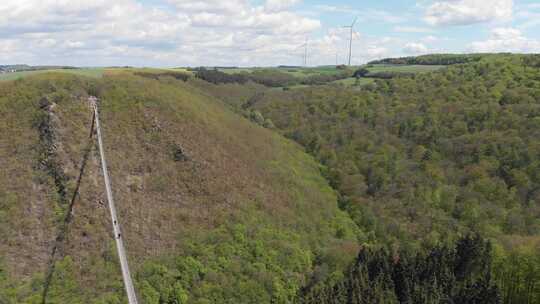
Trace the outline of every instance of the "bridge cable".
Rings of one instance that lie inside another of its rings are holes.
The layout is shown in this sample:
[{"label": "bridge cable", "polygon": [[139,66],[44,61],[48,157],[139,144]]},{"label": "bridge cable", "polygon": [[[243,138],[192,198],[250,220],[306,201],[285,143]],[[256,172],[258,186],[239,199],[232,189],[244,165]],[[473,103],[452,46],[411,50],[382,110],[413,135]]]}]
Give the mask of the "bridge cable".
[{"label": "bridge cable", "polygon": [[114,236],[121,267],[124,284],[128,298],[129,304],[138,304],[138,303],[129,268],[122,236],[116,210],[115,204],[113,199],[111,183],[109,178],[101,130],[100,125],[98,106],[98,99],[92,96],[88,99],[93,107],[98,141],[99,151],[101,159],[101,163],[110,213],[112,221]]}]

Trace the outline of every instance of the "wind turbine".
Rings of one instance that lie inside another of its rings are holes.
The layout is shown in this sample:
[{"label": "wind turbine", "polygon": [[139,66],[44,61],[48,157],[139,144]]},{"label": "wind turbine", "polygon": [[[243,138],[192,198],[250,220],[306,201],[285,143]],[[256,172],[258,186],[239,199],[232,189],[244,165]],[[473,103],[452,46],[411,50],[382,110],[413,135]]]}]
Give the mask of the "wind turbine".
[{"label": "wind turbine", "polygon": [[307,66],[308,48],[308,38],[306,37],[305,43],[297,47],[297,49],[300,48],[304,48],[303,59],[303,66]]},{"label": "wind turbine", "polygon": [[343,26],[343,28],[349,28],[350,30],[350,35],[349,48],[349,52],[348,65],[351,66],[352,50],[352,43],[353,39],[354,27],[357,21],[358,17],[356,17],[353,22],[350,26]]}]

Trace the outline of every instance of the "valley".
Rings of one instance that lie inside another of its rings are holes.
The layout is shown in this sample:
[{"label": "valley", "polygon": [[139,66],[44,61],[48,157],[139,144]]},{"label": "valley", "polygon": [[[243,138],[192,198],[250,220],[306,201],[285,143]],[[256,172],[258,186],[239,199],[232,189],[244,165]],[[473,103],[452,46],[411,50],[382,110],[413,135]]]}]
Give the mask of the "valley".
[{"label": "valley", "polygon": [[[117,68],[33,71],[0,80],[0,238],[0,303],[41,303],[45,281],[50,280],[46,303],[126,303],[109,215],[96,142],[87,147],[92,111],[87,102],[90,96],[98,96],[106,154],[128,259],[140,303],[437,303],[449,298],[456,303],[538,303],[540,299],[540,210],[539,206],[540,58],[535,55],[486,54],[471,61],[445,57],[405,59],[354,67],[299,68],[295,67],[226,69],[200,68],[151,69]],[[66,234],[59,242],[53,275],[46,279],[48,264],[58,233]],[[80,188],[76,179],[82,171]]]}]

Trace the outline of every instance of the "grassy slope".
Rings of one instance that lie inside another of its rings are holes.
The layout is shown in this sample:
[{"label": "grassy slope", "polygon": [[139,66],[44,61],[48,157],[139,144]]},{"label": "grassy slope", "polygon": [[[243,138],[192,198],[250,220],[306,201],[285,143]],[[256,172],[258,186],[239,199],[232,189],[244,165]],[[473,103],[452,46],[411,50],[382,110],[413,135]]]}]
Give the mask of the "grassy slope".
[{"label": "grassy slope", "polygon": [[[318,165],[295,144],[265,129],[256,126],[228,111],[218,102],[200,94],[199,90],[178,81],[161,82],[117,73],[102,80],[84,79],[69,75],[49,74],[1,84],[0,115],[4,118],[1,122],[0,149],[2,172],[0,178],[0,234],[6,241],[0,245],[0,299],[8,303],[34,303],[38,300],[48,255],[66,207],[58,196],[53,178],[36,164],[42,145],[35,122],[45,115],[37,104],[44,95],[54,103],[55,156],[66,178],[64,183],[70,197],[86,140],[90,112],[84,100],[87,90],[99,91],[103,99],[102,117],[109,164],[128,251],[140,296],[146,304],[185,299],[190,303],[252,303],[288,302],[318,261],[328,274],[345,263],[354,253],[353,238],[355,227],[337,207],[335,195],[320,175]],[[58,263],[50,294],[50,303],[116,303],[124,298],[111,237],[96,152],[92,152],[66,242],[61,251],[65,257]],[[180,146],[190,160],[175,162],[173,155]]]},{"label": "grassy slope", "polygon": [[220,71],[230,74],[243,73],[250,73],[256,71],[270,70],[271,71],[277,71],[288,74],[292,76],[300,78],[304,78],[315,75],[332,75],[341,73],[343,70],[336,69],[334,66],[329,66],[327,67],[308,67],[286,68],[271,67],[261,68],[236,68],[220,69]]}]

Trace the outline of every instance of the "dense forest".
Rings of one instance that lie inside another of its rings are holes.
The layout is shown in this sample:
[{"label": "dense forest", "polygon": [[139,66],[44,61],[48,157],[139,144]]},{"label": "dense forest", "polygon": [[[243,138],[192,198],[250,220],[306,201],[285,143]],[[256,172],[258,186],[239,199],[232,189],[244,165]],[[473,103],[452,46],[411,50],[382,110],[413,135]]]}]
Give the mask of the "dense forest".
[{"label": "dense forest", "polygon": [[460,64],[480,61],[483,58],[488,54],[429,54],[429,55],[395,58],[388,58],[369,62],[369,64],[397,64],[420,65],[447,65]]},{"label": "dense forest", "polygon": [[[491,245],[483,240],[478,236],[466,236],[458,241],[455,248],[443,247],[437,247],[426,253],[422,252],[413,254],[404,252],[394,254],[383,248],[375,250],[370,248],[362,248],[354,263],[344,277],[334,285],[325,286],[307,287],[300,292],[299,303],[309,304],[344,303],[357,304],[402,303],[434,304],[441,303],[481,303],[490,304],[501,303],[502,299],[499,290],[491,276]],[[528,300],[532,299],[529,294]]]},{"label": "dense forest", "polygon": [[501,55],[472,56],[474,62],[449,66],[441,71],[377,81],[364,87],[360,91],[336,86],[315,87],[286,91],[268,91],[256,94],[240,107],[241,111],[258,114],[271,121],[280,132],[300,143],[324,165],[323,173],[340,195],[340,207],[347,212],[361,229],[358,238],[361,244],[384,245],[388,248],[400,248],[408,252],[428,252],[439,246],[451,246],[463,235],[473,232],[493,241],[492,273],[505,303],[540,303],[540,166],[540,56]]}]

